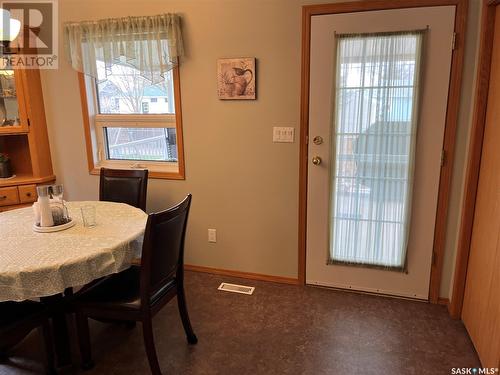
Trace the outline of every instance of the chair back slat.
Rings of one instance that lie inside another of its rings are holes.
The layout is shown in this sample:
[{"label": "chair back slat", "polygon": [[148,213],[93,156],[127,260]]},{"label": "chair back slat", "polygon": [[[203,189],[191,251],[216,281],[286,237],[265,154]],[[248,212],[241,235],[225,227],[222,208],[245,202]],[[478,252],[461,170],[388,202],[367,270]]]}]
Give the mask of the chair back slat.
[{"label": "chair back slat", "polygon": [[141,261],[141,297],[149,299],[155,293],[175,277],[178,270],[182,270],[183,265],[184,247],[185,236],[190,205],[192,197],[190,193],[181,203],[167,210],[149,215],[145,233]]},{"label": "chair back slat", "polygon": [[101,168],[100,177],[100,192],[99,199],[102,201],[125,203],[141,209],[145,212],[146,206],[147,187],[148,175],[148,170],[124,170]]}]

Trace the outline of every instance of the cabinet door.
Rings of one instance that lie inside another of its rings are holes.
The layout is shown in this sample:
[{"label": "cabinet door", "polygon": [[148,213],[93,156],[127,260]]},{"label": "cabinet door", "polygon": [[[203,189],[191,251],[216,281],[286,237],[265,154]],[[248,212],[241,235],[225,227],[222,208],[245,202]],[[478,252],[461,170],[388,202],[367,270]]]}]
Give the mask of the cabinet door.
[{"label": "cabinet door", "polygon": [[0,133],[24,133],[29,131],[24,88],[26,84],[24,75],[21,70],[0,70]]}]

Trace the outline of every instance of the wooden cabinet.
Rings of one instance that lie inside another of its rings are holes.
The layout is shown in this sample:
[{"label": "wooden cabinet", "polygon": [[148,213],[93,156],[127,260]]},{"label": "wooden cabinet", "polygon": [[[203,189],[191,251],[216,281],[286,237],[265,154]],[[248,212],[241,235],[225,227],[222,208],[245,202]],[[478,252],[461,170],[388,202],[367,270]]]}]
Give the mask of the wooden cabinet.
[{"label": "wooden cabinet", "polygon": [[42,91],[39,72],[36,68],[28,70],[0,71],[0,152],[5,153],[10,157],[14,173],[13,177],[5,179],[0,178],[0,211],[7,210],[30,205],[37,199],[36,190],[37,185],[54,183],[55,179],[53,172],[47,131]]},{"label": "wooden cabinet", "polygon": [[36,185],[22,185],[18,187],[19,195],[19,202],[22,203],[30,203],[34,202],[38,199],[36,189]]},{"label": "wooden cabinet", "polygon": [[4,188],[0,188],[0,206],[4,206],[15,205],[19,203],[19,199],[18,188],[16,187],[6,187]]}]

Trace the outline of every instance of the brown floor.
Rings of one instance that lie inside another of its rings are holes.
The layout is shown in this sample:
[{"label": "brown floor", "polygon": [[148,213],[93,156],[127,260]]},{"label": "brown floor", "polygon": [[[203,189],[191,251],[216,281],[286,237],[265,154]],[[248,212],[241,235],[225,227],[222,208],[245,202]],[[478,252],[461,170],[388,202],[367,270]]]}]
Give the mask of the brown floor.
[{"label": "brown floor", "polygon": [[[186,289],[191,320],[200,343],[192,347],[187,345],[175,301],[166,306],[154,319],[157,349],[164,374],[312,374],[450,374],[453,367],[477,367],[480,363],[461,322],[451,320],[444,307],[424,303],[350,293],[310,287],[300,287],[238,279],[188,272],[186,276]],[[91,326],[93,350],[96,367],[85,374],[148,374],[149,369],[142,343],[141,328],[128,329],[123,326],[97,323]],[[36,335],[32,334],[16,351],[10,366],[0,365],[0,374],[31,374],[37,370]],[[221,281],[234,282],[257,287],[251,296],[216,291]]]}]

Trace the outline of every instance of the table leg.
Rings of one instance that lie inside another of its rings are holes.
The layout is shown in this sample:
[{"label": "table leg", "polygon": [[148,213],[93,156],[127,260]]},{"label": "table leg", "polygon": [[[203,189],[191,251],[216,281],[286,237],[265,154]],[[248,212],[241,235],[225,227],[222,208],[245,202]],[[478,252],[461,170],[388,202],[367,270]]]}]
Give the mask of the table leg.
[{"label": "table leg", "polygon": [[52,326],[54,342],[58,368],[66,367],[72,365],[70,343],[69,333],[66,318],[66,308],[63,293],[55,295],[41,298],[41,301],[49,305],[53,308]]}]

